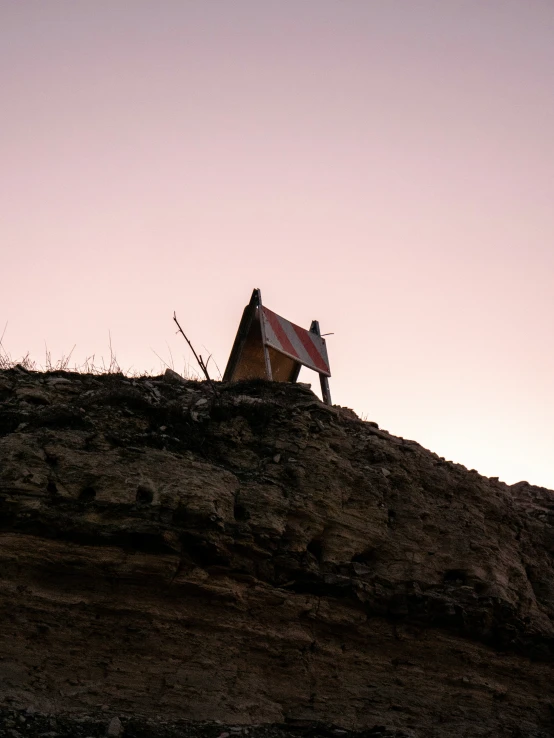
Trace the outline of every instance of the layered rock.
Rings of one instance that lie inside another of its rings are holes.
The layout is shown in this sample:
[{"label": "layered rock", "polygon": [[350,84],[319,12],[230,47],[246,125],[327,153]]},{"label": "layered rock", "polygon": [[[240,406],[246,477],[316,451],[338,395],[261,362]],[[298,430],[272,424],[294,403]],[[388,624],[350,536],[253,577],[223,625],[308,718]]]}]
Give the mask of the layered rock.
[{"label": "layered rock", "polygon": [[218,386],[217,398],[206,384],[159,378],[128,379],[118,375],[37,374],[16,370],[0,373],[0,606],[0,698],[5,709],[30,709],[41,715],[119,715],[121,720],[218,721],[228,725],[334,726],[334,730],[382,730],[381,735],[441,736],[554,736],[554,697],[551,683],[554,648],[554,492],[522,483],[510,487],[444,460],[411,441],[393,436],[342,408],[327,408],[304,386],[260,382]]}]

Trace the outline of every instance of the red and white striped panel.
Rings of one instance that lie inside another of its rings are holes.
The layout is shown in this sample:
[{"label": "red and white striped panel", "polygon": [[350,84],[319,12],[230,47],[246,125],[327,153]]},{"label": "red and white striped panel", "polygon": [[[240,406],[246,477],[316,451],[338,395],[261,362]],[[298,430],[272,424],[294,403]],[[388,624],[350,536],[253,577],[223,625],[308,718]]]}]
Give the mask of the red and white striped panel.
[{"label": "red and white striped panel", "polygon": [[331,376],[325,340],[316,334],[300,327],[283,318],[265,307],[261,307],[261,314],[264,325],[265,339],[266,345],[291,358],[325,376]]}]

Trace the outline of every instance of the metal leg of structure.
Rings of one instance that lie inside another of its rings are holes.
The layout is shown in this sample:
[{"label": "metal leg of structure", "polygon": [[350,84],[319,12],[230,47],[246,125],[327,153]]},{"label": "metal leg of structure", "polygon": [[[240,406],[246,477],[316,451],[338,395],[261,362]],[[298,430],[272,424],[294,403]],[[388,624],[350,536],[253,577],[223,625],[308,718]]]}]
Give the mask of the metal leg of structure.
[{"label": "metal leg of structure", "polygon": [[320,374],[320,381],[322,396],[324,403],[328,405],[332,405],[331,396],[329,386],[328,377],[324,376],[325,375]]},{"label": "metal leg of structure", "polygon": [[[330,391],[329,386],[328,377],[320,373],[320,381],[322,396],[322,398],[325,404],[330,405],[332,404]],[[319,336],[321,336],[319,324],[318,320],[313,320],[310,328],[310,332],[314,333]]]}]

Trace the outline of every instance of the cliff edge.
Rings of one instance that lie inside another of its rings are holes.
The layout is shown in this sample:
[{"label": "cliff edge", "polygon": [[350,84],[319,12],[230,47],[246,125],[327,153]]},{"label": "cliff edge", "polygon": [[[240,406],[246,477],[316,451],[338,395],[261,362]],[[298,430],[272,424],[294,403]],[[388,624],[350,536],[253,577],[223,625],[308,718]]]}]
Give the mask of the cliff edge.
[{"label": "cliff edge", "polygon": [[554,650],[554,492],[522,482],[511,487],[438,457],[414,442],[393,436],[343,408],[324,406],[306,386],[259,382],[218,385],[216,398],[206,383],[179,380],[174,376],[135,379],[54,372],[41,374],[17,369],[0,372],[0,734],[5,735],[101,735],[146,736],[269,734],[345,735],[351,731],[370,736],[515,736],[534,738],[554,736],[552,669]]}]

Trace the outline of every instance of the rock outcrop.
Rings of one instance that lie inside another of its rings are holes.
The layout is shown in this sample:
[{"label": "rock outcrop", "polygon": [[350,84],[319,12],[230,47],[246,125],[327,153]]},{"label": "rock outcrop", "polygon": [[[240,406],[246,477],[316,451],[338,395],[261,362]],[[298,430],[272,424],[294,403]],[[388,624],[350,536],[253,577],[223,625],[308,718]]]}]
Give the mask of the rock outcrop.
[{"label": "rock outcrop", "polygon": [[553,653],[554,649],[554,492],[525,483],[509,486],[440,458],[412,441],[394,437],[346,409],[325,407],[305,386],[259,382],[219,385],[216,398],[205,383],[181,381],[174,377],[129,379],[120,375],[38,374],[15,369],[0,373],[0,698],[6,735],[40,735],[32,725],[58,735],[82,735],[76,727],[89,719],[91,735],[118,716],[122,735],[180,735],[209,722],[205,736],[250,730],[250,735],[282,735],[321,726],[317,735],[362,731],[369,736],[515,736],[535,738],[554,735]]}]

